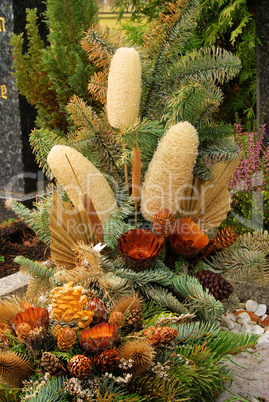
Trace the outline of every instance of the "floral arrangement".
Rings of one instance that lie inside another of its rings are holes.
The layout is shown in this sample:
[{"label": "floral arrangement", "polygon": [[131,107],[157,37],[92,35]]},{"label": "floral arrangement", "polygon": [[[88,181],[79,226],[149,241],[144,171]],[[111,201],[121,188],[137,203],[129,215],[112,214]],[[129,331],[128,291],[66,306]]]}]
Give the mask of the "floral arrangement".
[{"label": "floral arrangement", "polygon": [[[199,142],[197,130],[189,121],[182,121],[171,124],[162,135],[148,166],[143,166],[144,156],[140,151],[138,127],[131,147],[128,143],[129,130],[138,124],[142,82],[139,51],[123,47],[114,52],[109,68],[106,111],[110,125],[118,130],[124,150],[130,151],[123,161],[125,176],[125,192],[130,193],[119,206],[110,181],[81,153],[62,142],[51,148],[46,161],[57,183],[49,207],[46,203],[43,217],[49,215],[49,227],[51,260],[42,264],[17,256],[16,261],[32,276],[25,299],[7,298],[0,302],[0,340],[2,347],[0,355],[0,379],[3,384],[1,391],[5,398],[18,395],[21,401],[182,401],[212,401],[230,375],[222,364],[225,356],[254,346],[258,336],[253,334],[233,334],[221,331],[218,321],[224,311],[226,302],[233,306],[232,285],[218,273],[199,269],[199,262],[212,254],[227,249],[236,243],[237,237],[232,228],[217,229],[231,207],[227,182],[240,162],[240,157],[220,160],[213,165],[211,182],[206,182],[195,173]],[[128,156],[132,161],[132,185],[129,187]],[[145,173],[144,182],[140,185],[143,169]],[[17,204],[10,200],[9,206]]]}]

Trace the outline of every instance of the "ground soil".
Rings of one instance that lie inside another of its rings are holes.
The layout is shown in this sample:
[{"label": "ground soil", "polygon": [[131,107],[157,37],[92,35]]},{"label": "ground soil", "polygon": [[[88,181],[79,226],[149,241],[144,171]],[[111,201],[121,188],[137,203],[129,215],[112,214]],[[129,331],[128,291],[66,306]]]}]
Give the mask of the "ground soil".
[{"label": "ground soil", "polygon": [[4,277],[19,271],[19,265],[13,261],[15,257],[21,255],[34,261],[44,261],[49,257],[50,253],[49,249],[23,221],[15,221],[6,226],[1,224],[0,226],[0,278]]}]

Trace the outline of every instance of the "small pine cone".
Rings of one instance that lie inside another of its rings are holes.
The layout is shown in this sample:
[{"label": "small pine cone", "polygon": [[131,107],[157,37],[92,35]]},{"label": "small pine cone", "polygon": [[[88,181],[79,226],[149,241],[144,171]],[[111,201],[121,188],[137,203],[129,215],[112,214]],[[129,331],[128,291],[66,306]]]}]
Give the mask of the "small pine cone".
[{"label": "small pine cone", "polygon": [[49,373],[50,375],[55,376],[62,374],[63,370],[63,368],[60,360],[53,354],[49,352],[44,352],[40,360],[40,364],[44,371]]},{"label": "small pine cone", "polygon": [[220,275],[216,273],[206,270],[201,270],[203,271],[198,271],[195,276],[203,287],[204,288],[209,290],[209,291],[216,299],[221,301],[229,297],[233,290],[233,288],[231,284],[227,281]]},{"label": "small pine cone", "polygon": [[214,243],[215,247],[219,250],[228,248],[229,247],[234,244],[237,239],[237,235],[233,230],[232,228],[226,227],[227,228],[223,228],[218,231],[214,238]]},{"label": "small pine cone", "polygon": [[65,328],[61,328],[61,329],[59,332],[57,339],[57,346],[63,351],[68,351],[73,346],[76,341],[76,332],[72,329],[69,327]]},{"label": "small pine cone", "polygon": [[118,311],[113,311],[110,316],[108,322],[113,325],[115,325],[119,328],[121,328],[123,326],[125,319],[125,317],[123,313]]},{"label": "small pine cone", "polygon": [[113,348],[114,349],[110,349],[103,352],[99,355],[95,355],[94,360],[94,364],[97,370],[103,373],[105,372],[109,372],[114,368],[116,367],[119,362],[118,352]]},{"label": "small pine cone", "polygon": [[155,217],[154,215],[153,225],[154,229],[158,236],[166,237],[170,235],[174,232],[176,223],[176,219],[174,215],[168,209],[164,208],[156,212]]},{"label": "small pine cone", "polygon": [[92,369],[92,364],[90,358],[87,357],[83,355],[76,355],[72,357],[68,363],[67,367],[70,374],[73,377],[79,378],[79,379],[87,376],[91,373]]},{"label": "small pine cone", "polygon": [[51,324],[49,330],[56,340],[57,338],[59,333],[62,328],[71,328],[76,331],[80,330],[79,329],[76,322],[72,321],[67,323],[62,321],[52,320],[51,319]]},{"label": "small pine cone", "polygon": [[140,308],[136,308],[138,309],[131,310],[127,318],[124,326],[124,330],[125,334],[127,334],[135,331],[139,331],[141,330],[143,325],[142,318],[142,309]]},{"label": "small pine cone", "polygon": [[86,303],[85,308],[85,310],[93,311],[94,313],[93,319],[92,322],[93,325],[96,325],[102,322],[107,322],[109,316],[107,308],[104,302],[100,299],[94,298]]},{"label": "small pine cone", "polygon": [[28,352],[29,354],[34,356],[34,357],[39,354],[42,350],[46,350],[50,348],[53,345],[54,341],[52,336],[48,333],[44,327],[38,327],[34,328],[28,333],[26,341],[28,348]]},{"label": "small pine cone", "polygon": [[23,322],[18,325],[16,329],[16,334],[20,341],[22,342],[26,342],[27,336],[32,329],[29,323]]}]

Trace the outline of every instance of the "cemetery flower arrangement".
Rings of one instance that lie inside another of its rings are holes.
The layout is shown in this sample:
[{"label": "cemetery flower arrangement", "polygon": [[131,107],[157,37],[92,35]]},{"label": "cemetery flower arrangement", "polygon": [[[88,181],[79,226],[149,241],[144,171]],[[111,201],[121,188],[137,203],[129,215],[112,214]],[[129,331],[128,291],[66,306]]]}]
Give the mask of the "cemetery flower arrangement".
[{"label": "cemetery flower arrangement", "polygon": [[[51,259],[41,264],[20,256],[15,259],[31,277],[25,299],[7,298],[0,302],[0,366],[1,392],[7,395],[18,392],[22,401],[140,401],[213,400],[229,374],[223,365],[224,357],[255,345],[258,335],[221,332],[218,321],[227,306],[234,307],[233,287],[225,275],[230,269],[225,252],[231,248],[241,265],[241,273],[245,268],[240,249],[243,243],[231,228],[217,229],[230,209],[230,196],[227,182],[240,162],[240,155],[227,138],[216,143],[212,133],[220,132],[224,138],[227,127],[206,124],[209,120],[209,93],[218,92],[217,88],[207,87],[207,77],[203,76],[204,88],[196,92],[197,74],[182,83],[191,98],[200,97],[198,121],[190,112],[190,121],[181,118],[182,85],[172,78],[179,66],[183,70],[191,61],[197,70],[211,62],[211,52],[205,50],[198,54],[185,54],[181,64],[177,64],[182,31],[188,40],[188,27],[198,10],[194,0],[185,7],[171,5],[170,16],[163,16],[145,40],[147,53],[129,46],[112,33],[90,28],[82,44],[92,60],[99,64],[100,70],[89,84],[90,92],[105,104],[102,114],[98,115],[78,97],[74,97],[67,107],[78,129],[65,140],[53,135],[48,152],[41,150],[35,131],[32,139],[41,164],[56,179],[54,184],[32,212],[12,199],[8,204],[50,245]],[[213,58],[216,65],[234,62],[234,66],[225,68],[228,77],[237,71],[237,60],[218,49]],[[206,258],[223,255],[217,273],[207,265]],[[267,271],[261,267],[255,272],[258,278],[268,281]],[[225,79],[223,65],[219,78]],[[215,81],[217,70],[210,77]],[[265,234],[256,234],[256,240]]]}]

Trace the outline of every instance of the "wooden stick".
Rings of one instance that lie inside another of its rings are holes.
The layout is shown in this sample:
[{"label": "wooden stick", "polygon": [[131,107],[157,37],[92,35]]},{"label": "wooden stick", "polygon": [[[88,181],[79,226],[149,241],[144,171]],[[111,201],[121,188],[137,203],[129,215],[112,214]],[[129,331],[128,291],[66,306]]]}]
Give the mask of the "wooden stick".
[{"label": "wooden stick", "polygon": [[[124,165],[125,178],[125,182],[127,191],[127,195],[129,198],[130,194],[129,187],[128,172],[128,167],[126,163]],[[123,145],[123,149],[126,149],[126,145]]]}]

